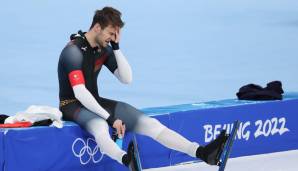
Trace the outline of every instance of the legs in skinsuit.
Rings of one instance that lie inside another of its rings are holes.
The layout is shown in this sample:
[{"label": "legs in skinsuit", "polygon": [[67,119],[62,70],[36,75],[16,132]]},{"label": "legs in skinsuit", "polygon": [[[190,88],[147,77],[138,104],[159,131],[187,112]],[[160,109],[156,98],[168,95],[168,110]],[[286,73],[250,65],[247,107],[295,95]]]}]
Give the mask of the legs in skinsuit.
[{"label": "legs in skinsuit", "polygon": [[193,157],[196,157],[196,151],[199,146],[197,143],[190,142],[190,141],[183,137],[175,131],[171,130],[159,122],[157,119],[149,117],[145,115],[142,115],[137,123],[135,130],[135,132],[144,135],[148,136],[155,140],[161,144],[171,149],[179,151],[187,154]]},{"label": "legs in skinsuit", "polygon": [[74,121],[80,125],[81,127],[94,136],[95,140],[99,147],[102,153],[106,154],[113,159],[119,161],[117,162],[122,163],[122,156],[127,153],[126,152],[119,148],[117,144],[112,140],[110,135],[109,132],[109,127],[107,123],[104,119],[100,117],[96,114],[90,111],[83,107],[81,109],[73,120]]},{"label": "legs in skinsuit", "polygon": [[[191,142],[174,131],[169,129],[154,118],[149,117],[145,115],[140,111],[130,105],[125,103],[102,98],[101,98],[100,102],[101,106],[107,110],[111,114],[120,119],[125,123],[127,131],[133,131],[139,134],[145,135],[150,137],[165,146],[171,149],[179,151],[187,154],[193,157],[198,157],[202,159],[206,162],[210,164],[216,164],[216,161],[208,161],[208,158],[210,158],[207,153],[214,153],[213,151],[209,152],[210,150],[198,145],[197,143]],[[95,139],[101,151],[106,154],[120,163],[127,165],[129,161],[125,160],[126,152],[119,148],[116,144],[111,138],[109,134],[109,127],[106,121],[94,113],[81,106],[80,105],[80,109],[72,110],[72,112],[63,112],[68,120],[72,120],[77,123],[83,128],[95,137]],[[223,138],[221,140],[217,140],[216,145],[213,145],[211,151],[225,141]]]}]

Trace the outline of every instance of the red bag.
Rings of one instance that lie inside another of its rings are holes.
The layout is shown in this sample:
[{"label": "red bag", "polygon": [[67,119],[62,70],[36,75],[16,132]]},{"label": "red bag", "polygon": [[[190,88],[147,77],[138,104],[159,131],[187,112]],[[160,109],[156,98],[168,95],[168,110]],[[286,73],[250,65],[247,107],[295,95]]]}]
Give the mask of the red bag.
[{"label": "red bag", "polygon": [[11,123],[4,124],[0,124],[0,128],[19,128],[28,127],[32,126],[32,123],[30,122],[15,122],[17,123],[13,123],[9,124]]}]

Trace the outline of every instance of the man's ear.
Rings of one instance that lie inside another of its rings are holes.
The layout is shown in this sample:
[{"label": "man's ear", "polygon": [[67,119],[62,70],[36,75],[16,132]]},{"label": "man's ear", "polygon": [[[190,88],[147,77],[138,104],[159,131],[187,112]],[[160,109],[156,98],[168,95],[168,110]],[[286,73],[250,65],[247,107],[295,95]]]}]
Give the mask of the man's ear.
[{"label": "man's ear", "polygon": [[95,32],[100,32],[101,31],[101,27],[99,23],[96,23],[93,28]]}]

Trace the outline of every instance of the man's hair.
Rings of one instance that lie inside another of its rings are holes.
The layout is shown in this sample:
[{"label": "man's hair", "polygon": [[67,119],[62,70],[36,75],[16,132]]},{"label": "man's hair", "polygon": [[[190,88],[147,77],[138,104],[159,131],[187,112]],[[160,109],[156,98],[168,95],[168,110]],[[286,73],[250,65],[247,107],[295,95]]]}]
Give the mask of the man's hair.
[{"label": "man's hair", "polygon": [[93,19],[90,29],[97,23],[99,23],[102,29],[110,25],[113,27],[118,27],[122,28],[124,26],[124,22],[121,19],[121,12],[116,9],[115,9],[111,7],[104,7],[104,8],[100,10],[96,10]]}]

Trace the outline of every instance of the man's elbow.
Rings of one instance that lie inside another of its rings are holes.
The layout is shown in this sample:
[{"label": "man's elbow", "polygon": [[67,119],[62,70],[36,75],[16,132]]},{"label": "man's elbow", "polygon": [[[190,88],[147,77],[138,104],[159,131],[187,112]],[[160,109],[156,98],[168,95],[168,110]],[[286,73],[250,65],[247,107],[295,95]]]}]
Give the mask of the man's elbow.
[{"label": "man's elbow", "polygon": [[121,83],[126,84],[130,84],[132,81],[132,76],[130,76],[130,77],[122,79],[120,79]]},{"label": "man's elbow", "polygon": [[85,93],[86,89],[85,87],[82,83],[81,85],[77,85],[73,87],[74,95],[77,100],[81,101],[81,100],[86,92]]},{"label": "man's elbow", "polygon": [[75,92],[74,91],[74,95],[77,100],[81,101],[82,98],[81,93]]}]

